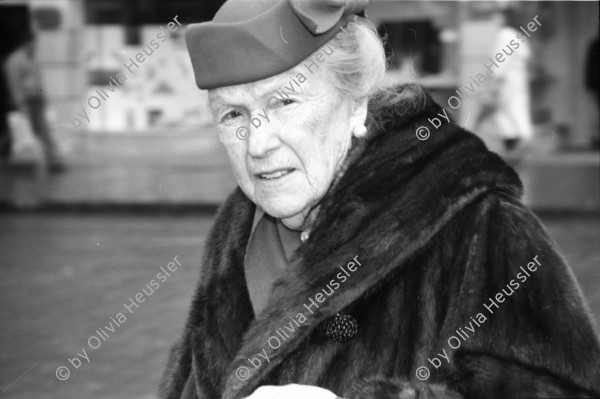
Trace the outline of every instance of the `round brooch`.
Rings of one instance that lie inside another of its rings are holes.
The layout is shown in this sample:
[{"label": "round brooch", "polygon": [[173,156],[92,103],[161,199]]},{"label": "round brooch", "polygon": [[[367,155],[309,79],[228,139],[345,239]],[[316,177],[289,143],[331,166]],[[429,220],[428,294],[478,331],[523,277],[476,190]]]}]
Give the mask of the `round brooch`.
[{"label": "round brooch", "polygon": [[357,320],[348,314],[338,313],[326,323],[325,330],[325,335],[336,343],[345,343],[358,334],[358,325]]}]

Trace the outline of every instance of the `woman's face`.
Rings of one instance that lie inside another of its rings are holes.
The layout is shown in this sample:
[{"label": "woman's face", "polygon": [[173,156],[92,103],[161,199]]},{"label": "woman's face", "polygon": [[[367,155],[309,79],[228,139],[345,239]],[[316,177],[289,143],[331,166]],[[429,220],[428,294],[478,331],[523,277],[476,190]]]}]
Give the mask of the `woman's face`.
[{"label": "woman's face", "polygon": [[323,65],[311,74],[301,63],[298,67],[271,78],[252,83],[214,89],[209,92],[209,103],[218,129],[220,141],[226,150],[238,183],[247,196],[269,214],[282,220],[287,227],[300,230],[306,227],[308,215],[326,193],[350,146],[353,127],[364,123],[366,115],[366,105],[356,107],[353,102],[344,100],[329,83],[328,74]]}]

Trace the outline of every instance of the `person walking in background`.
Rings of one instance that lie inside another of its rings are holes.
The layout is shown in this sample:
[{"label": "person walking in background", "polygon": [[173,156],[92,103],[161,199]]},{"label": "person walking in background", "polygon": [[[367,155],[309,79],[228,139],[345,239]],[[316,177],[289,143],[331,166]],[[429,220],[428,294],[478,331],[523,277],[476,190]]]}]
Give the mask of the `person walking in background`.
[{"label": "person walking in background", "polygon": [[[12,146],[11,137],[8,124],[8,113],[14,109],[9,92],[7,80],[4,73],[1,73],[1,67],[0,69],[0,165],[6,164],[9,160]],[[5,57],[0,53],[0,66],[4,65],[4,61]]]},{"label": "person walking in background", "polygon": [[[487,97],[484,101],[475,125],[475,131],[480,126],[483,131],[501,140],[506,152],[512,152],[520,146],[532,140],[534,134],[530,108],[528,64],[531,58],[531,50],[526,40],[519,40],[518,43],[521,48],[515,49],[513,53],[506,57],[501,67],[492,74]],[[519,35],[520,17],[518,11],[512,8],[508,8],[503,11],[503,26],[499,31],[494,47],[494,52],[504,47]]]},{"label": "person walking in background", "polygon": [[49,172],[59,172],[64,170],[65,166],[59,155],[57,146],[52,136],[45,114],[46,108],[41,75],[39,66],[35,58],[35,44],[34,39],[30,37],[7,57],[4,68],[10,94],[17,110],[21,112],[29,118],[32,129],[42,145]]}]

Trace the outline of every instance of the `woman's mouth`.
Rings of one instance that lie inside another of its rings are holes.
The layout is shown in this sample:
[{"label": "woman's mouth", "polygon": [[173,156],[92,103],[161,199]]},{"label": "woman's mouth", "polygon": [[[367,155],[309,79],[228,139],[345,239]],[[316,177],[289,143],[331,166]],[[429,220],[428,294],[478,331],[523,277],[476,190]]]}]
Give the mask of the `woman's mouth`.
[{"label": "woman's mouth", "polygon": [[289,168],[285,169],[281,169],[270,172],[260,173],[256,175],[261,179],[268,180],[272,180],[280,178],[291,173],[296,169],[293,168]]}]

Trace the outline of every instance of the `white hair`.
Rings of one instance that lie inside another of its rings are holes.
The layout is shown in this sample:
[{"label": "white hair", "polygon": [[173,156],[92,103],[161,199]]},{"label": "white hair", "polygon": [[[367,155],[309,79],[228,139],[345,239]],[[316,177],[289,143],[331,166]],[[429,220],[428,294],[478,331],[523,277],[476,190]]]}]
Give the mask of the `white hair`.
[{"label": "white hair", "polygon": [[380,37],[376,29],[371,22],[364,18],[354,16],[354,18],[346,17],[350,23],[327,43],[310,56],[312,57],[326,46],[334,47],[334,52],[328,51],[328,55],[323,62],[324,66],[331,74],[333,86],[339,94],[348,99],[358,101],[366,99],[370,101],[369,108],[369,120],[376,123],[385,122],[381,120],[376,121],[372,119],[380,108],[395,106],[396,114],[406,115],[418,112],[425,105],[425,93],[418,85],[405,85],[401,91],[396,88],[382,86],[388,66],[384,48],[384,39]]},{"label": "white hair", "polygon": [[333,85],[338,92],[349,99],[358,100],[370,97],[381,85],[386,73],[386,57],[382,42],[374,26],[367,19],[355,17],[350,23],[325,45],[334,47],[334,52],[327,56],[323,62],[328,71],[333,74]]}]

